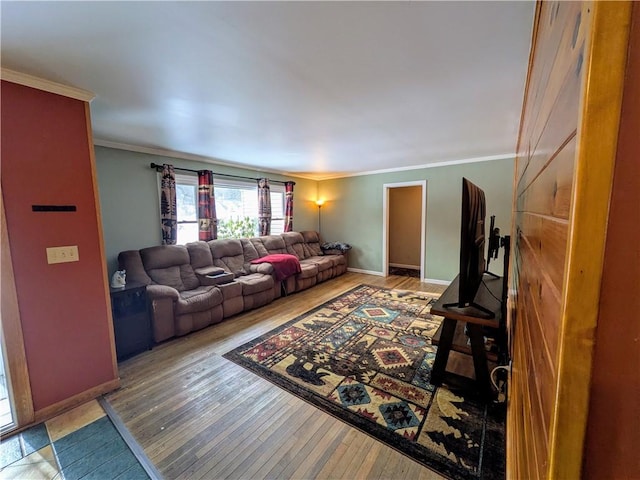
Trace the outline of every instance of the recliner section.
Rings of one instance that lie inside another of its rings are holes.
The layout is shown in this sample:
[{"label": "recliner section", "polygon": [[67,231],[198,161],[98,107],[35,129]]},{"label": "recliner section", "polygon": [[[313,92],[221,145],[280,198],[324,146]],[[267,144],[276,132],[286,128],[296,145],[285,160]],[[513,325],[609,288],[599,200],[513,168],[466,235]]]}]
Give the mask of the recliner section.
[{"label": "recliner section", "polygon": [[[152,310],[153,335],[156,343],[200,329],[242,312],[266,305],[283,294],[288,294],[303,290],[344,273],[347,265],[345,254],[325,255],[320,247],[320,238],[318,232],[308,231],[304,232],[290,232],[262,237],[235,239],[220,239],[207,242],[196,242],[185,245],[165,245],[121,252],[118,257],[119,268],[127,270],[127,281],[145,283]],[[294,254],[300,262],[302,272],[279,281],[275,279],[273,264],[267,263],[252,264],[251,261],[273,254]]]}]

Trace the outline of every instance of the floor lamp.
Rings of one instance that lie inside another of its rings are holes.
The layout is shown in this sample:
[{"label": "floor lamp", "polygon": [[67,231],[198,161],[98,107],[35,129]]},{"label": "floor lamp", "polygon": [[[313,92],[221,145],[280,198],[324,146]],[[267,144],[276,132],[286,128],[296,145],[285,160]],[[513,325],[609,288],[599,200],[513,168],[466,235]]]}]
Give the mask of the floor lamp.
[{"label": "floor lamp", "polygon": [[319,199],[315,201],[315,203],[318,207],[318,231],[320,234],[321,230],[321,208],[325,201],[324,199]]}]

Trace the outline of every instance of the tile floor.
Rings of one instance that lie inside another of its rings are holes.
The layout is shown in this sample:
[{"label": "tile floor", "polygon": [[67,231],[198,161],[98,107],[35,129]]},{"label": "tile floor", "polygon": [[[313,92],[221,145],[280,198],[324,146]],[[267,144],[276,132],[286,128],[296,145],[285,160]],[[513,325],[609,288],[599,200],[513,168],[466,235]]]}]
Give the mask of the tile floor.
[{"label": "tile floor", "polygon": [[99,403],[94,400],[41,424],[34,426],[21,433],[0,440],[0,479],[12,479],[29,480],[54,479],[58,480],[93,479],[103,480],[112,479],[125,480],[149,479],[148,475],[126,444]]}]

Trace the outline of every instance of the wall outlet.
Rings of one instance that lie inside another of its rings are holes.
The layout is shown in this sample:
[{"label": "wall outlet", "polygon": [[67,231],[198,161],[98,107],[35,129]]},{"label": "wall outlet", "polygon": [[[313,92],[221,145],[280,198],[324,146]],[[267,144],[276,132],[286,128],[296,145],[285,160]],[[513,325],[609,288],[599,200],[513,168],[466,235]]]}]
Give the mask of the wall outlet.
[{"label": "wall outlet", "polygon": [[70,262],[74,262],[79,261],[78,246],[62,246],[60,247],[50,247],[46,248],[47,260],[48,264],[52,264]]}]

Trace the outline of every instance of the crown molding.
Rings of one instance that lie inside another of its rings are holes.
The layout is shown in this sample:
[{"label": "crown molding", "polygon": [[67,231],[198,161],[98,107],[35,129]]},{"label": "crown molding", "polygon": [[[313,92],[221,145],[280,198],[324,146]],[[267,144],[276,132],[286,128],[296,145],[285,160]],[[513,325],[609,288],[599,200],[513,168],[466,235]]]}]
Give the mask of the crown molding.
[{"label": "crown molding", "polygon": [[319,181],[334,179],[360,176],[398,172],[431,168],[457,165],[507,159],[516,159],[516,153],[507,153],[505,154],[486,156],[430,163],[420,165],[400,167],[353,173],[318,176],[315,179]]},{"label": "crown molding", "polygon": [[270,169],[258,168],[251,166],[230,162],[226,162],[215,158],[181,152],[154,147],[140,146],[94,138],[94,145],[99,146],[140,153],[194,161],[258,172],[271,173],[281,175],[287,177],[293,177],[316,181],[321,181],[342,178],[404,171],[457,165],[507,159],[514,159],[516,155],[512,153],[432,163],[415,166],[410,166],[346,174],[325,175],[317,174],[316,175],[295,173]]},{"label": "crown molding", "polygon": [[55,82],[5,68],[0,68],[0,78],[6,81],[26,86],[40,90],[87,102],[91,102],[95,98],[95,94],[89,91]]},{"label": "crown molding", "polygon": [[160,156],[179,159],[195,161],[256,172],[277,174],[286,177],[292,177],[313,180],[317,179],[311,176],[294,173],[290,173],[272,169],[256,168],[255,167],[231,162],[226,162],[215,158],[181,152],[154,147],[140,146],[94,138],[94,145],[109,148]]}]

